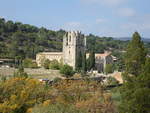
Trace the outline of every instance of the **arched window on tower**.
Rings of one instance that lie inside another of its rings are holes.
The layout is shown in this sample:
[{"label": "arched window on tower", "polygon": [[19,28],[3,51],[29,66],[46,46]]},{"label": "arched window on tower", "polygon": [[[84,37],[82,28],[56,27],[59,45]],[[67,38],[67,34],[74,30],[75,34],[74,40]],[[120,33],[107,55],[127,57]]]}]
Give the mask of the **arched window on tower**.
[{"label": "arched window on tower", "polygon": [[66,39],[66,45],[68,45],[68,36]]},{"label": "arched window on tower", "polygon": [[71,35],[69,38],[69,42],[71,42]]}]

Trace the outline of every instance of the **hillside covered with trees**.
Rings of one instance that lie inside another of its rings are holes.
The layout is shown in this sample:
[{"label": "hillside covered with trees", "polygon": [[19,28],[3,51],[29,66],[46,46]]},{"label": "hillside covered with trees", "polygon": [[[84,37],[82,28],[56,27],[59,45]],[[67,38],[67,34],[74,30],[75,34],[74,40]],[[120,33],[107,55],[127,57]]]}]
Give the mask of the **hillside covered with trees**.
[{"label": "hillside covered with trees", "polygon": [[[45,51],[54,52],[62,51],[62,45],[63,37],[66,32],[67,31],[60,29],[62,30],[55,31],[49,30],[45,28],[39,28],[35,26],[27,24],[23,24],[19,22],[8,21],[4,20],[6,19],[0,18],[0,58],[12,58],[19,57],[23,59],[26,58],[30,58],[34,59],[37,53]],[[116,56],[120,59],[121,59],[122,53],[125,49],[127,47],[127,43],[130,41],[123,41],[114,39],[111,37],[102,37],[96,36],[92,34],[90,34],[86,36],[87,38],[87,52],[89,52],[94,49],[95,53],[102,53],[107,50],[112,51],[114,56]],[[145,42],[145,47],[148,48],[149,54],[150,52],[150,44],[148,41],[146,44]]]},{"label": "hillside covered with trees", "polygon": [[[19,22],[7,21],[5,19],[1,18],[0,21],[0,57],[3,58],[15,58],[13,57],[19,56],[23,58],[35,58],[36,53],[44,51],[62,51],[62,42],[65,31],[63,30],[55,31],[49,30],[45,28],[38,28],[38,27],[27,24],[23,24]],[[95,48],[95,52],[104,52],[104,50],[111,50],[122,49],[126,46],[126,42],[125,41],[113,40],[113,38],[109,37],[99,37],[91,34],[87,36],[87,49],[89,52],[90,48]]]}]

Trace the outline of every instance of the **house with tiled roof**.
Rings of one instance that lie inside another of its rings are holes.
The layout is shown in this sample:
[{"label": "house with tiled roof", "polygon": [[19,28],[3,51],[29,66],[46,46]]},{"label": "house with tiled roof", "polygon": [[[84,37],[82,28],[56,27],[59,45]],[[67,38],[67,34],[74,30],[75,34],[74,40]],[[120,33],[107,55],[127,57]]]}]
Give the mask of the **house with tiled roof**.
[{"label": "house with tiled roof", "polygon": [[[104,51],[106,52],[102,53],[96,53],[95,56],[95,66],[96,70],[100,73],[103,72],[104,73],[105,68],[107,64],[112,64],[113,62],[113,58],[111,54],[111,52]],[[87,53],[86,56],[86,58],[89,58],[89,53]]]}]

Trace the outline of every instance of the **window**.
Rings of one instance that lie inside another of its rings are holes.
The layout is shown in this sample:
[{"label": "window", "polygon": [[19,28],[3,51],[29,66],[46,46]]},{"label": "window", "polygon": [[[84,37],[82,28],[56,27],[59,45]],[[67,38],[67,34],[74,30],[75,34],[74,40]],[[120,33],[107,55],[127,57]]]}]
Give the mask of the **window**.
[{"label": "window", "polygon": [[68,38],[66,38],[66,45],[68,45]]},{"label": "window", "polygon": [[71,42],[71,35],[69,38],[69,42]]}]

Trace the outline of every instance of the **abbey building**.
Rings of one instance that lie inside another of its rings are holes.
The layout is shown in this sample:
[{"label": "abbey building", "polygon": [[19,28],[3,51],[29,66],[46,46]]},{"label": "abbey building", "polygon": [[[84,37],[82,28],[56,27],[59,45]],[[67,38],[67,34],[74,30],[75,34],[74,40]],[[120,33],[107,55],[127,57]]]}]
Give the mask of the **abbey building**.
[{"label": "abbey building", "polygon": [[[38,66],[42,66],[42,63],[47,59],[51,60],[49,61],[56,60],[59,62],[62,62],[63,64],[67,64],[73,67],[73,69],[75,69],[77,64],[77,59],[79,59],[84,53],[85,55],[86,47],[86,37],[78,31],[71,31],[66,33],[63,39],[63,51],[61,52],[42,52],[37,54],[36,57],[36,61],[38,65]],[[98,53],[95,54],[95,66],[99,73],[100,72],[104,72],[106,65],[106,64],[110,64],[113,63],[113,59],[110,52],[106,52],[102,54]],[[87,54],[86,52],[86,58],[90,57],[89,56],[88,52]]]},{"label": "abbey building", "polygon": [[67,32],[64,37],[63,40],[63,51],[61,52],[43,52],[36,55],[36,61],[39,67],[40,66],[41,66],[43,61],[46,59],[52,60],[56,60],[60,62],[64,62],[62,63],[67,64],[71,66],[75,69],[78,57],[80,57],[79,53],[80,54],[84,54],[85,53],[86,45],[86,37],[78,31],[70,31],[72,32]]}]

